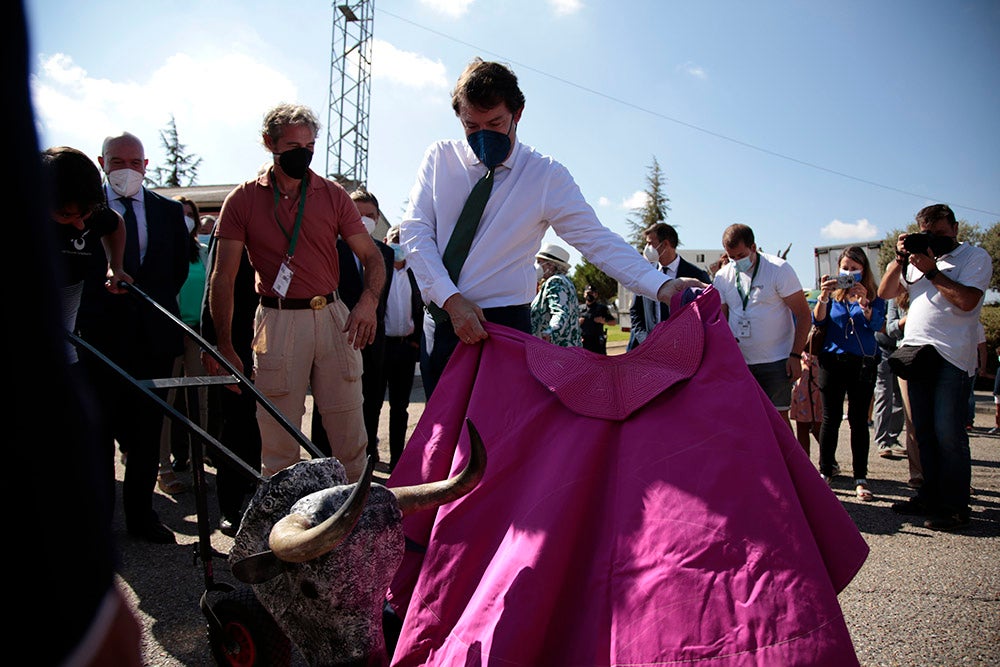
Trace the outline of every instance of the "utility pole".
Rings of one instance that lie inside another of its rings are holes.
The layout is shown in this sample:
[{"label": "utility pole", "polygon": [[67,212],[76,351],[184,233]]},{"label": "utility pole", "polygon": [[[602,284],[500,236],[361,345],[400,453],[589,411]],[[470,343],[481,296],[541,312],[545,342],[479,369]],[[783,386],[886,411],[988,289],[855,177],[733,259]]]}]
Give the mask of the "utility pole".
[{"label": "utility pole", "polygon": [[367,161],[369,134],[369,119],[373,14],[373,0],[357,0],[334,3],[327,134],[327,152],[326,175],[350,191],[367,184]]}]

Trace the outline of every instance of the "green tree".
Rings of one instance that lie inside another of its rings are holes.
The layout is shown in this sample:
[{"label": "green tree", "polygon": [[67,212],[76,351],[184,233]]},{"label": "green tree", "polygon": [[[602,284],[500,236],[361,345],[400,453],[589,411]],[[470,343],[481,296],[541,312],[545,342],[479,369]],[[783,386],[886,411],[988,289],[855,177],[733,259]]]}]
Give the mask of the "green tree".
[{"label": "green tree", "polygon": [[653,156],[652,163],[648,168],[646,180],[647,187],[644,191],[647,196],[644,204],[632,210],[627,219],[630,233],[629,242],[635,247],[640,250],[645,246],[643,231],[651,225],[665,220],[670,209],[669,198],[665,192],[665,177],[655,156]]},{"label": "green tree", "polygon": [[576,266],[571,278],[576,288],[578,298],[582,301],[584,291],[587,285],[592,286],[596,291],[600,300],[605,301],[612,301],[618,294],[618,283],[602,271],[596,266],[590,263],[586,258],[582,258],[581,263]]},{"label": "green tree", "polygon": [[166,129],[160,132],[161,142],[166,154],[166,166],[153,168],[152,175],[147,173],[146,182],[155,187],[177,187],[194,185],[197,179],[197,171],[202,161],[200,157],[186,152],[186,145],[180,142],[174,116],[171,113],[169,123]]},{"label": "green tree", "polygon": [[[898,235],[902,233],[916,233],[920,231],[918,225],[914,220],[904,229],[895,229],[889,232],[883,241],[879,254],[879,267],[884,274],[886,266],[895,258],[895,252]],[[983,247],[985,235],[978,225],[969,224],[966,220],[957,220],[959,225],[957,239],[961,242],[965,242]],[[997,277],[996,267],[994,267],[994,281]]]},{"label": "green tree", "polygon": [[992,270],[993,270],[990,286],[991,290],[1000,290],[1000,220],[992,224],[982,235],[981,241],[980,245],[988,252],[993,260]]}]

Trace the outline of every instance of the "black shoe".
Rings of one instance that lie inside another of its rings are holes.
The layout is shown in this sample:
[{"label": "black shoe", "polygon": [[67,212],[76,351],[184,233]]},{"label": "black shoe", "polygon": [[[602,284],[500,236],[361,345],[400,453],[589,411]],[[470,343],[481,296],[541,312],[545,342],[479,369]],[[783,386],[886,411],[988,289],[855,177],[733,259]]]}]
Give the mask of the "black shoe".
[{"label": "black shoe", "polygon": [[960,514],[939,514],[928,519],[924,524],[927,528],[938,531],[951,531],[960,529],[966,527],[970,524],[970,520],[968,516],[964,516]]},{"label": "black shoe", "polygon": [[929,510],[923,502],[914,497],[909,500],[893,503],[891,509],[898,514],[923,516],[928,514]]},{"label": "black shoe", "polygon": [[189,460],[174,460],[171,466],[175,472],[183,472],[189,469]]},{"label": "black shoe", "polygon": [[161,544],[176,544],[176,538],[173,532],[165,526],[160,521],[151,521],[138,527],[128,527],[127,531],[129,535],[136,539],[150,543]]},{"label": "black shoe", "polygon": [[230,537],[235,537],[238,531],[239,525],[239,521],[233,521],[225,517],[222,517],[219,522],[218,529],[223,534]]}]

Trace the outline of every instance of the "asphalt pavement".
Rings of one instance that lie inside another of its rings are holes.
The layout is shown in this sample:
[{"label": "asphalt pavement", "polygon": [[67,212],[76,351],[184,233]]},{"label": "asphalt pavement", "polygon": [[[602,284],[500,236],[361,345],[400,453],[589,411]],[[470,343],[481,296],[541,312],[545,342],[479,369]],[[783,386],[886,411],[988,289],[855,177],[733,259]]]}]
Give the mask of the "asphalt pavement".
[{"label": "asphalt pavement", "polygon": [[[938,533],[925,528],[916,517],[900,517],[890,510],[891,503],[911,496],[905,459],[882,460],[872,448],[869,477],[874,502],[856,500],[850,478],[835,478],[832,488],[858,526],[871,549],[867,562],[839,598],[861,664],[867,666],[1000,666],[1000,437],[986,433],[994,424],[992,394],[977,391],[976,427],[970,434],[973,490],[971,526],[957,533]],[[120,552],[120,582],[144,628],[142,649],[145,665],[164,667],[213,664],[199,601],[206,588],[207,575],[216,582],[235,584],[224,558],[233,541],[215,530],[211,544],[218,553],[207,568],[196,556],[197,537],[195,503],[191,491],[170,497],[157,490],[153,504],[164,522],[178,533],[178,546],[149,545],[132,540],[125,532],[120,507],[120,485],[124,467],[116,466],[119,496],[114,529]],[[410,410],[410,431],[421,415],[425,397],[417,377]],[[207,468],[210,525],[218,524],[214,469]],[[842,464],[850,457],[847,423],[841,429],[838,450]],[[383,412],[380,433],[383,460],[387,460],[387,407]],[[818,446],[813,442],[812,459],[817,462]],[[293,666],[305,664],[296,653]]]}]

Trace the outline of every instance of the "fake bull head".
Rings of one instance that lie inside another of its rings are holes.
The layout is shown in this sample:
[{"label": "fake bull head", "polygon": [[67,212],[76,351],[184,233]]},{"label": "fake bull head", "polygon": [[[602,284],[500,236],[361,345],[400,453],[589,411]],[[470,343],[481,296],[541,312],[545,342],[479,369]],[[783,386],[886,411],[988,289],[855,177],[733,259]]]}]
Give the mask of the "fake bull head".
[{"label": "fake bull head", "polygon": [[392,489],[373,483],[370,463],[358,483],[348,486],[344,467],[334,458],[306,460],[281,471],[262,483],[246,511],[229,558],[237,579],[252,584],[257,598],[312,665],[388,665],[381,621],[385,595],[405,550],[401,518],[410,513],[439,506],[464,496],[477,485],[485,470],[486,454],[481,438],[472,423],[467,421],[471,444],[471,459],[462,473],[444,481]]}]

